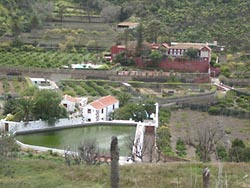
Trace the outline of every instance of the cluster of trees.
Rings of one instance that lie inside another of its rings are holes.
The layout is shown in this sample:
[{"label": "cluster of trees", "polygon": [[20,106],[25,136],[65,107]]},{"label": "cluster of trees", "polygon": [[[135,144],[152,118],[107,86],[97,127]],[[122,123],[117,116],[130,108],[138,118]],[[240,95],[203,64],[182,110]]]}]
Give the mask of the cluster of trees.
[{"label": "cluster of trees", "polygon": [[5,31],[11,30],[14,36],[15,36],[19,35],[21,31],[29,31],[30,29],[37,28],[48,18],[52,15],[53,7],[53,3],[50,1],[39,1],[35,0],[31,1],[27,0],[10,0],[6,1],[2,0],[1,2],[0,0],[0,6],[4,11],[2,15],[0,15],[6,18],[5,23],[5,24],[9,26]]},{"label": "cluster of trees", "polygon": [[9,97],[5,103],[4,106],[4,110],[3,115],[5,115],[12,114],[8,116],[9,121],[10,120],[19,121],[24,121],[24,122],[32,120],[39,120],[39,119],[47,121],[51,124],[53,124],[56,120],[60,118],[67,117],[67,113],[65,108],[64,107],[60,105],[61,100],[61,96],[57,92],[50,90],[39,90],[34,87],[30,87],[32,88],[27,89],[20,98],[15,98]]},{"label": "cluster of trees", "polygon": [[239,117],[249,117],[249,113],[250,107],[249,105],[250,101],[250,96],[242,94],[237,93],[234,91],[228,91],[224,98],[219,99],[217,103],[212,106],[211,105],[208,109],[208,113],[212,115],[223,115]]},{"label": "cluster of trees", "polygon": [[[131,15],[141,18],[142,23],[149,26],[147,30],[147,35],[146,40],[156,42],[184,41],[189,42],[207,42],[216,40],[221,44],[226,45],[227,49],[234,51],[249,51],[249,46],[247,45],[249,42],[248,31],[250,26],[247,20],[250,15],[246,7],[250,6],[250,2],[246,0],[242,1],[241,0],[227,1],[216,0],[212,1],[200,1],[187,0],[183,1],[171,0],[166,1],[157,0],[153,2],[147,1],[134,1],[132,2],[127,0],[125,1],[109,1],[115,4],[124,7],[129,3],[132,8]],[[197,12],[199,12],[201,16],[197,17]],[[153,34],[150,30],[154,30]]]},{"label": "cluster of trees", "polygon": [[[126,20],[133,16],[140,18],[142,23],[146,26],[145,33],[145,40],[152,42],[171,42],[169,41],[204,42],[217,40],[228,48],[233,51],[249,51],[249,40],[248,33],[250,25],[247,21],[250,15],[248,9],[250,2],[246,0],[222,1],[223,0],[207,1],[200,1],[186,0],[181,2],[176,0],[170,0],[166,1],[157,0],[153,2],[147,1],[109,0],[72,0],[71,2],[57,1],[39,1],[35,0],[31,1],[25,0],[20,1],[14,0],[10,0],[6,1],[2,0],[0,3],[0,10],[2,10],[0,16],[4,19],[4,23],[1,27],[0,34],[13,27],[13,34],[18,34],[18,30],[27,30],[38,27],[48,18],[52,16],[52,12],[56,10],[58,16],[62,18],[69,4],[81,9],[83,14],[89,16],[89,22],[91,22],[91,15],[99,14],[105,18],[107,22],[117,22]],[[196,16],[199,11],[199,17]]]},{"label": "cluster of trees", "polygon": [[233,140],[232,143],[231,147],[228,149],[223,146],[220,145],[216,147],[216,151],[218,159],[222,161],[237,162],[250,162],[250,147],[246,147],[245,143],[240,139],[237,138]]},{"label": "cluster of trees", "polygon": [[115,110],[115,111],[112,115],[114,119],[118,119],[127,120],[132,119],[138,122],[141,121],[148,119],[150,119],[150,115],[153,113],[155,113],[155,101],[151,99],[148,99],[140,101],[137,105],[137,103],[130,102],[131,96],[130,94],[124,93],[120,93],[122,94],[118,95],[118,98],[120,102],[120,108]]},{"label": "cluster of trees", "polygon": [[[228,140],[226,145],[223,141],[225,134],[225,133],[222,127],[218,124],[219,125],[211,125],[197,131],[196,141],[186,141],[186,145],[187,144],[191,146],[194,146],[196,150],[196,154],[199,160],[203,162],[210,162],[213,155],[217,159],[215,160],[234,162],[249,162],[250,160],[250,148],[246,146],[242,140],[237,138],[233,140],[231,144],[229,144]],[[185,151],[182,147],[180,151]],[[177,147],[180,149],[180,146]],[[183,145],[183,143],[180,144]]]}]

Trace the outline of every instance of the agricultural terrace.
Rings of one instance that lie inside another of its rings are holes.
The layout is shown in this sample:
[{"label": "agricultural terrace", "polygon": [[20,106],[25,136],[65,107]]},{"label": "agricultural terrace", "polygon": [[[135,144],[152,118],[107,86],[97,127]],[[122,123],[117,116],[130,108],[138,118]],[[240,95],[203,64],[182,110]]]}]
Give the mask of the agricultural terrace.
[{"label": "agricultural terrace", "polygon": [[128,82],[135,90],[138,94],[150,97],[164,98],[167,97],[178,97],[190,95],[194,95],[202,93],[208,92],[215,89],[209,84],[194,84],[174,83],[156,83]]},{"label": "agricultural terrace", "polygon": [[68,94],[74,96],[98,96],[113,95],[117,96],[121,92],[128,92],[137,97],[142,96],[162,98],[169,97],[177,97],[189,95],[193,95],[208,92],[215,88],[213,88],[208,84],[182,84],[172,83],[174,84],[168,83],[156,83],[134,82],[127,82],[132,86],[126,86],[120,82],[116,82],[100,80],[90,80],[86,81],[80,80],[63,80],[58,84],[60,89],[62,90],[64,94]]},{"label": "agricultural terrace", "polygon": [[113,44],[115,37],[116,39],[116,34],[114,30],[106,23],[81,23],[81,20],[72,20],[72,22],[47,22],[45,26],[41,29],[37,30],[33,30],[29,33],[21,33],[21,39],[24,44],[36,44],[39,40],[39,45],[48,48],[58,48],[61,50],[72,49],[79,46],[81,47],[94,48],[94,49],[101,48],[103,49],[108,48]]},{"label": "agricultural terrace", "polygon": [[23,77],[0,77],[0,96],[2,96],[6,94],[20,94],[24,89],[28,87],[28,85],[26,81]]},{"label": "agricultural terrace", "polygon": [[58,84],[60,89],[62,90],[64,94],[67,94],[73,96],[93,96],[93,97],[97,96],[101,96],[112,95],[116,96],[121,92],[126,91],[126,90],[125,86],[122,86],[122,84],[118,82],[102,81],[98,81],[90,80],[86,81],[80,80],[63,80]]},{"label": "agricultural terrace", "polygon": [[85,51],[86,52],[80,53],[59,52],[49,51],[29,51],[17,50],[13,49],[10,51],[0,51],[0,66],[25,67],[51,68],[58,68],[64,66],[69,66],[72,64],[79,64],[83,62],[90,62],[97,63],[97,60],[100,62],[100,57],[99,59],[94,55]]}]

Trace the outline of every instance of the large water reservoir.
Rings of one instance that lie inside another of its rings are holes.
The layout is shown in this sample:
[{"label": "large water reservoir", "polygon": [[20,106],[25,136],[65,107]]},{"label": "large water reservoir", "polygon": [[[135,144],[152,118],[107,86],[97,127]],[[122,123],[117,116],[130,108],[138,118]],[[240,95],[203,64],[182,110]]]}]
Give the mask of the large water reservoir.
[{"label": "large water reservoir", "polygon": [[127,145],[128,141],[128,137],[134,137],[136,128],[135,126],[115,125],[94,125],[96,126],[91,125],[91,126],[72,128],[60,130],[56,130],[43,132],[31,133],[27,134],[19,135],[15,138],[25,144],[41,146],[60,149],[65,149],[70,148],[70,150],[76,151],[80,143],[86,140],[96,140],[101,153],[109,153],[111,138],[113,136],[117,136],[120,150],[120,156],[128,156],[130,151]]}]

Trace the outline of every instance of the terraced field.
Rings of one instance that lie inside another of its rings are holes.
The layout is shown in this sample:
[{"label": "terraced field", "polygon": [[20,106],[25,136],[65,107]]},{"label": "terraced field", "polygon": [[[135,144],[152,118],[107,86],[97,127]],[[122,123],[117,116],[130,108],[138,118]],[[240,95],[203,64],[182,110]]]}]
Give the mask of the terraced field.
[{"label": "terraced field", "polygon": [[83,62],[87,62],[91,61],[97,63],[97,58],[93,55],[89,53],[85,52],[86,53],[75,53],[63,52],[43,51],[39,52],[35,51],[21,51],[23,50],[13,51],[13,50],[8,52],[2,51],[0,51],[0,65],[3,66],[9,66],[16,67],[14,66],[27,67],[49,68],[58,68],[65,65],[76,64],[82,63]]},{"label": "terraced field", "polygon": [[77,20],[70,22],[65,21],[59,22],[58,21],[54,22],[46,22],[45,26],[41,29],[34,29],[29,33],[25,33],[21,34],[21,40],[26,44],[34,44],[42,47],[49,48],[63,48],[62,45],[68,45],[78,47],[96,48],[100,48],[104,50],[109,49],[111,45],[115,42],[116,36],[116,32],[111,26],[106,23],[89,23],[83,22]]},{"label": "terraced field", "polygon": [[24,79],[16,77],[14,77],[10,79],[9,79],[5,77],[1,78],[0,79],[0,96],[2,96],[8,94],[19,94],[28,86],[26,81]]},{"label": "terraced field", "polygon": [[93,81],[71,80],[63,80],[65,81],[60,81],[59,86],[61,90],[62,90],[64,94],[69,94],[73,96],[94,96],[92,97],[101,96],[112,95],[116,96],[121,92],[126,90],[126,88],[119,83],[114,82],[102,81]]}]

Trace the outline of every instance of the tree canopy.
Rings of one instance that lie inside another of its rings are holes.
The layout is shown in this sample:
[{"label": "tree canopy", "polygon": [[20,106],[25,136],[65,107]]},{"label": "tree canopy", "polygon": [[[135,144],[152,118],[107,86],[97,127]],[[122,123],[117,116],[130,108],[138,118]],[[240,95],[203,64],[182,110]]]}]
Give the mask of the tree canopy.
[{"label": "tree canopy", "polygon": [[65,108],[64,107],[60,105],[61,100],[61,96],[56,92],[51,90],[37,90],[34,94],[34,96],[26,96],[19,98],[11,98],[7,100],[4,106],[4,110],[3,114],[5,115],[10,114],[14,115],[14,120],[17,121],[24,121],[37,120],[39,119],[47,121],[50,123],[52,123],[58,119],[58,118],[67,117],[67,113]]}]

